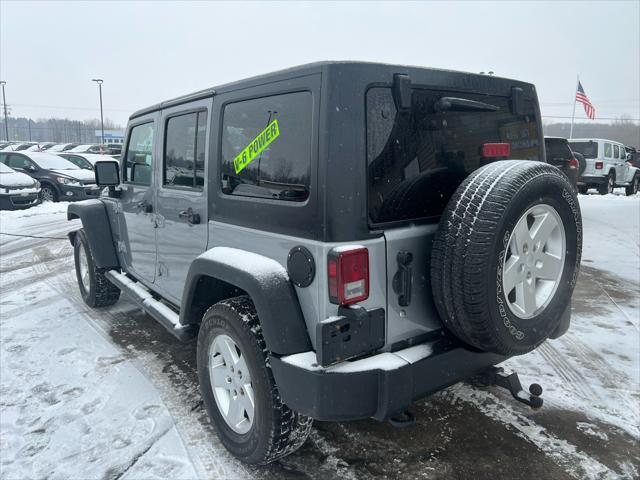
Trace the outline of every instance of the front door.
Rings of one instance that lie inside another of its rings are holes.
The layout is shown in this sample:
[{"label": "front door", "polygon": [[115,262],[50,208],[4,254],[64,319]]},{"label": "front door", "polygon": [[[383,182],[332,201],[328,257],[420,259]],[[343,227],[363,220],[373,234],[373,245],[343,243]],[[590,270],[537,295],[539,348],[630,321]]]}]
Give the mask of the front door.
[{"label": "front door", "polygon": [[208,238],[207,179],[208,151],[208,123],[211,99],[206,99],[188,104],[165,110],[162,114],[162,153],[156,169],[158,179],[157,212],[156,210],[158,262],[156,277],[156,286],[163,296],[179,306],[189,267],[195,258],[206,250]]},{"label": "front door", "polygon": [[156,263],[156,226],[154,213],[155,205],[154,193],[156,182],[153,167],[157,157],[155,142],[158,113],[153,113],[128,128],[127,143],[124,157],[123,180],[122,190],[120,199],[121,211],[118,217],[118,226],[120,237],[118,248],[126,270],[134,275],[137,279],[147,283],[153,283],[155,279]]}]

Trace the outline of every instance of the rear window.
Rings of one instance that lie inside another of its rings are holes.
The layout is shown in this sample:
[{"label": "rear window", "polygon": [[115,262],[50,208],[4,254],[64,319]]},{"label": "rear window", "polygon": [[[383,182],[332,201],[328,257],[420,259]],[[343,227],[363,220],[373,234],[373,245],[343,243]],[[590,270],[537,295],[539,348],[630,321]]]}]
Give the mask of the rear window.
[{"label": "rear window", "polygon": [[[368,203],[370,221],[375,224],[432,217],[440,215],[454,191],[469,173],[490,162],[507,158],[537,160],[543,160],[534,102],[524,102],[524,112],[518,116],[511,112],[509,98],[438,90],[413,89],[411,110],[400,112],[396,109],[391,88],[377,87],[367,90],[367,120]],[[460,105],[444,110],[435,106],[445,96],[485,103],[486,109],[470,109]],[[510,143],[509,157],[486,158],[481,155],[484,143]]]},{"label": "rear window", "polygon": [[563,160],[572,160],[572,155],[568,143],[565,139],[551,139],[547,138],[545,141],[546,159],[548,163],[553,163],[554,159]]},{"label": "rear window", "polygon": [[570,148],[575,152],[581,153],[584,157],[589,159],[593,159],[597,158],[598,154],[598,143],[589,141],[587,142],[569,142]]}]

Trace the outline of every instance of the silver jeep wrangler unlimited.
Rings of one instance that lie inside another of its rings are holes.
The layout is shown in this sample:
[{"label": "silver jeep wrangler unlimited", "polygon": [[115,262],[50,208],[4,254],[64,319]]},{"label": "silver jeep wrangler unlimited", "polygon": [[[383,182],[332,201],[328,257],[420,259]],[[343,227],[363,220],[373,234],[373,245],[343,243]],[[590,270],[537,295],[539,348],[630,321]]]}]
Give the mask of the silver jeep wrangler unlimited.
[{"label": "silver jeep wrangler unlimited", "polygon": [[83,229],[71,233],[80,292],[89,307],[109,307],[123,292],[183,342],[197,337],[197,362],[202,398],[224,446],[247,463],[268,463],[296,450],[307,438],[313,419],[338,421],[365,418],[410,422],[410,403],[477,374],[487,383],[508,388],[516,399],[535,407],[541,406],[541,388],[535,384],[525,394],[515,373],[507,376],[494,366],[514,355],[525,354],[569,328],[571,297],[579,270],[582,238],[581,216],[576,196],[566,176],[545,161],[539,106],[534,85],[508,79],[433,69],[351,62],[321,62],[236,82],[154,105],[131,115],[121,161],[96,163],[96,184],[108,188],[108,195],[68,206],[68,219],[81,218]]}]

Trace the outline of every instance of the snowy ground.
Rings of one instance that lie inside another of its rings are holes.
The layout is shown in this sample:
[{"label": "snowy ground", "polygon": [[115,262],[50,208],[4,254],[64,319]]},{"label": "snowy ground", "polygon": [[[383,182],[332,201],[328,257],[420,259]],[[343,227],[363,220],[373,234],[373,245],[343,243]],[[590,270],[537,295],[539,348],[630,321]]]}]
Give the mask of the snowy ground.
[{"label": "snowy ground", "polygon": [[316,423],[311,437],[299,452],[267,468],[244,467],[225,452],[210,427],[198,393],[194,344],[179,344],[157,324],[124,298],[114,307],[96,311],[86,308],[79,297],[73,270],[72,249],[64,234],[78,225],[65,220],[66,204],[46,204],[21,212],[0,212],[0,232],[33,237],[0,236],[0,479],[43,478],[102,479],[281,478],[531,478],[638,478],[640,469],[640,197],[581,195],[584,226],[583,268],[574,297],[572,326],[568,334],[528,355],[510,360],[505,366],[518,370],[525,384],[537,381],[544,386],[545,407],[535,412],[515,402],[502,390],[460,384],[415,405],[418,426],[404,430],[370,420],[346,423]]}]

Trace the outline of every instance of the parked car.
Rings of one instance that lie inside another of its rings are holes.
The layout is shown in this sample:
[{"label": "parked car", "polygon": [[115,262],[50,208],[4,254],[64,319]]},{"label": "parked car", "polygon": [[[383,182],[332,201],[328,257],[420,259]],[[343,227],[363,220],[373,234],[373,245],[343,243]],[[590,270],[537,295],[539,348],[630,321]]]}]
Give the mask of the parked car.
[{"label": "parked car", "polygon": [[113,157],[109,155],[104,155],[85,153],[78,153],[63,152],[56,154],[58,155],[74,164],[79,167],[84,169],[93,170],[96,162],[106,160],[112,160]]},{"label": "parked car", "polygon": [[542,125],[536,90],[531,84],[504,78],[433,69],[353,62],[319,62],[217,87],[139,110],[130,117],[122,159],[95,163],[96,184],[109,190],[108,196],[68,206],[68,219],[80,218],[83,228],[71,233],[80,295],[91,308],[113,305],[123,291],[181,341],[197,338],[197,367],[204,404],[225,448],[247,463],[269,463],[298,449],[309,433],[313,419],[333,421],[368,418],[410,424],[410,403],[479,373],[486,383],[506,387],[516,399],[535,408],[541,406],[541,387],[533,384],[525,394],[515,373],[508,377],[494,366],[510,357],[532,351],[547,339],[562,336],[569,328],[572,294],[580,263],[582,229],[579,202],[567,177],[544,160]]},{"label": "parked car", "polygon": [[2,151],[21,151],[26,150],[35,145],[37,145],[37,143],[33,142],[13,142],[3,148]]},{"label": "parked car", "polygon": [[627,155],[627,160],[633,167],[640,168],[640,153],[635,147],[625,146],[625,148]]},{"label": "parked car", "polygon": [[627,153],[623,144],[610,140],[593,138],[569,139],[571,149],[580,153],[585,157],[587,165],[583,175],[578,179],[578,188],[581,193],[586,193],[589,188],[597,188],[600,194],[612,193],[615,187],[624,187],[627,195],[637,194],[640,180],[639,169],[633,166],[628,162]]},{"label": "parked car", "polygon": [[107,153],[107,149],[103,145],[97,144],[87,144],[83,145],[79,145],[75,147],[68,150],[69,152],[74,153],[85,153],[102,154]]},{"label": "parked car", "polygon": [[40,152],[45,151],[57,144],[53,142],[41,142],[33,145],[26,149],[27,151],[31,151]]},{"label": "parked car", "polygon": [[58,152],[67,151],[78,146],[78,144],[74,143],[61,143],[63,144],[58,144],[51,147],[48,150],[49,153],[54,153]]},{"label": "parked car", "polygon": [[44,152],[22,152],[0,152],[0,162],[9,166],[15,170],[25,173],[39,181],[41,185],[41,197],[43,201],[57,201],[62,200],[69,201],[80,200],[99,196],[101,191],[95,184],[94,172],[81,169],[72,163],[56,155]]},{"label": "parked car", "polygon": [[113,143],[109,143],[105,145],[107,151],[106,153],[113,155],[120,155],[122,151],[122,146],[121,144]]},{"label": "parked car", "polygon": [[566,175],[576,190],[580,164],[578,159],[571,150],[568,142],[566,138],[545,136],[545,150],[547,163],[556,167]]},{"label": "parked car", "polygon": [[0,209],[7,210],[26,208],[36,205],[40,202],[40,185],[38,181],[27,175],[16,171],[0,162]]}]

